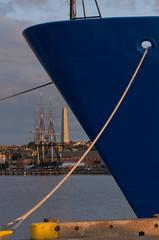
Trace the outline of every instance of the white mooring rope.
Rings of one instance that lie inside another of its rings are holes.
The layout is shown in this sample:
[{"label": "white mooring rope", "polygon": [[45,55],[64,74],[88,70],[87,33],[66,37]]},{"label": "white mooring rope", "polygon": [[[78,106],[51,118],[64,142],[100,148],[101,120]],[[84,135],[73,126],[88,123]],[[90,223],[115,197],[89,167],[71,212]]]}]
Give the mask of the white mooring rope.
[{"label": "white mooring rope", "polygon": [[67,175],[63,177],[63,178],[47,195],[31,209],[24,214],[20,217],[11,222],[6,225],[6,228],[10,228],[15,229],[25,220],[33,213],[50,198],[66,181],[79,165],[93,147],[105,130],[111,121],[121,104],[128,92],[139,70],[142,65],[147,54],[148,50],[149,47],[145,48],[145,49],[141,59],[137,67],[126,88],[118,102],[108,119],[94,140],[89,147],[82,156],[72,169],[69,171]]}]

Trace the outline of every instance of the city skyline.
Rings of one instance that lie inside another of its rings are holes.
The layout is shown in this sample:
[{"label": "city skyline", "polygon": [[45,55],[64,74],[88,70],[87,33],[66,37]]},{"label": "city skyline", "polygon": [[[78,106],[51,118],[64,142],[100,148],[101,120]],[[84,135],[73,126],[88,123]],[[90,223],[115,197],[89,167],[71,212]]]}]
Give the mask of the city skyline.
[{"label": "city skyline", "polygon": [[[29,26],[40,23],[50,21],[64,20],[69,18],[69,0],[0,0],[0,29],[1,33],[0,38],[0,97],[2,97],[42,84],[49,82],[49,78],[23,38],[22,31]],[[61,115],[62,107],[66,105],[66,104],[54,85],[52,85],[47,87],[4,102],[0,102],[1,115],[0,122],[0,144],[23,144],[28,142],[34,138],[30,133],[35,128],[35,120],[34,118],[40,94],[43,98],[44,104],[49,101],[50,97],[52,98],[52,102],[56,129],[60,132]],[[122,16],[155,15],[159,15],[159,0],[143,0],[139,1],[135,0],[125,0],[121,1],[117,0],[99,0],[101,11],[103,16]],[[73,115],[69,110],[70,139],[85,139],[86,136]],[[95,9],[92,3],[92,0],[88,0],[87,9],[89,8],[88,15],[95,14]],[[79,1],[77,0],[78,4],[79,12],[81,15],[81,8],[79,5]]]}]

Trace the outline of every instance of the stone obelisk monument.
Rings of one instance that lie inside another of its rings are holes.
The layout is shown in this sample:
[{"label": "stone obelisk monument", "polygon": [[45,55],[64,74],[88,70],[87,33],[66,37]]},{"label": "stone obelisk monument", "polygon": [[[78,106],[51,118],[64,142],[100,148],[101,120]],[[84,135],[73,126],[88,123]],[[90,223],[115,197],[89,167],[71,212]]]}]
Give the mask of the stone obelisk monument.
[{"label": "stone obelisk monument", "polygon": [[61,137],[61,141],[64,145],[65,144],[69,143],[69,139],[68,124],[68,111],[66,107],[65,106],[62,110],[62,122]]}]

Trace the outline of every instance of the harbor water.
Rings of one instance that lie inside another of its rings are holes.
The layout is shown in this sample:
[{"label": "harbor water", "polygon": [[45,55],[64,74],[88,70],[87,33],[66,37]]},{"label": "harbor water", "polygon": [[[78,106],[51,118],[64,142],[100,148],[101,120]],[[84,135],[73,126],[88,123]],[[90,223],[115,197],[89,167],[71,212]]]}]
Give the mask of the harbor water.
[{"label": "harbor water", "polygon": [[[35,213],[28,219],[17,229],[13,239],[29,239],[29,225],[33,222],[41,221],[45,218],[59,219],[61,221],[93,220],[116,219],[136,218],[134,214],[112,177],[105,175],[100,176],[98,175],[89,176],[83,175],[76,175],[71,177],[65,185]],[[0,201],[0,225],[3,225],[20,216],[27,211],[45,195],[58,183],[62,176],[31,176],[27,177],[17,176],[0,176],[0,183],[1,194]]]}]

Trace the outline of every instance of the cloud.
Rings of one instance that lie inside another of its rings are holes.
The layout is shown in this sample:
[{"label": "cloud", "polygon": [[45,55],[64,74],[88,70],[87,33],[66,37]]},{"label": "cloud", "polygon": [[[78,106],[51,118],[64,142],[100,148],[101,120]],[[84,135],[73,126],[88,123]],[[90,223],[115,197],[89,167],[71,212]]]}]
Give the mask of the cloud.
[{"label": "cloud", "polygon": [[48,4],[48,1],[50,0],[14,0],[15,4],[24,6],[29,5],[37,5],[35,6],[46,4],[44,5]]},{"label": "cloud", "polygon": [[21,7],[25,7],[24,8],[29,6],[30,7],[34,7],[34,6],[38,7],[43,5],[47,5],[49,0],[1,0],[0,5],[1,12],[5,11],[4,12],[4,13],[12,11],[14,11],[14,10],[17,6]]},{"label": "cloud", "polygon": [[3,15],[16,19],[20,21],[23,20],[27,21],[31,21],[35,23],[44,22],[59,19],[62,15],[64,20],[64,18],[68,18],[68,11],[69,7],[68,0],[57,0],[59,1],[53,0],[9,0],[7,1],[2,1],[0,4],[0,14]]},{"label": "cloud", "polygon": [[159,13],[159,0],[154,0],[153,4],[153,8],[155,12]]},{"label": "cloud", "polygon": [[98,1],[100,3],[102,14],[103,12],[103,16],[109,16],[107,17],[114,16],[123,16],[121,17],[128,16],[141,16],[154,15],[156,14],[154,5],[156,1],[157,0],[151,0],[153,1],[147,0],[107,0],[102,0]]}]

